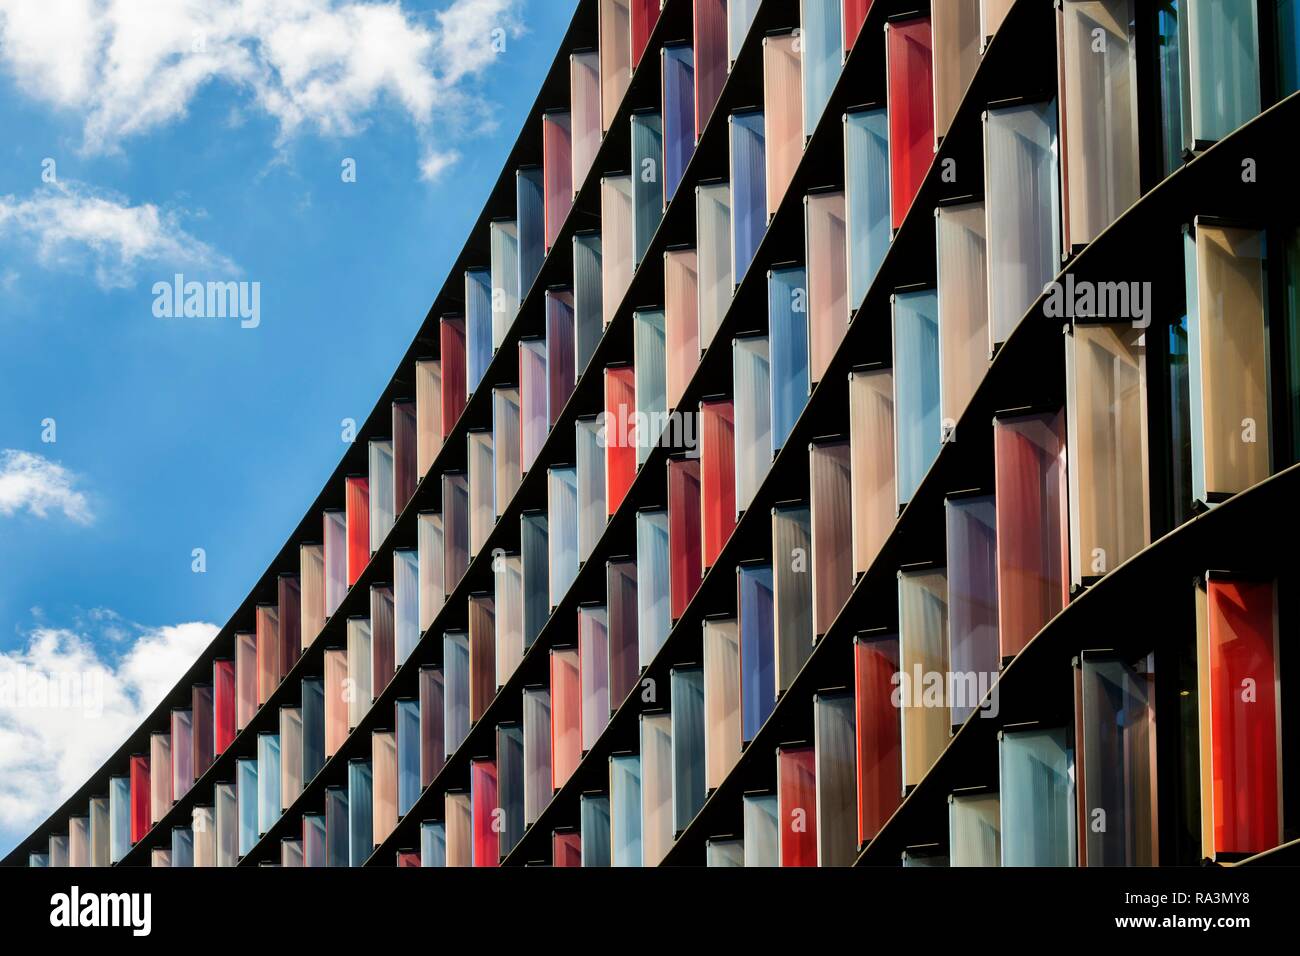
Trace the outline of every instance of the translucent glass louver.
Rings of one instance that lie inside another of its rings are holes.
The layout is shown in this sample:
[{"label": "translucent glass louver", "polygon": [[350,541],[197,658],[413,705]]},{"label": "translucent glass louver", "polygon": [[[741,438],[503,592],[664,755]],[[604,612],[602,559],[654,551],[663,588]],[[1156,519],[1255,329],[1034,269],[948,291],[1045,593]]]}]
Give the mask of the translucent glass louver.
[{"label": "translucent glass louver", "polygon": [[949,834],[950,866],[955,867],[993,867],[1001,865],[1000,806],[998,793],[979,789],[951,793],[949,797]]},{"label": "translucent glass louver", "polygon": [[611,863],[611,809],[609,796],[604,794],[585,793],[580,796],[580,836],[581,866],[586,867],[609,867]]},{"label": "translucent glass louver", "polygon": [[942,701],[932,701],[930,691],[934,675],[939,675],[945,686],[950,672],[947,643],[948,625],[948,591],[945,569],[923,570],[902,570],[898,574],[900,674],[899,691],[902,731],[903,786],[909,788],[919,783],[947,745],[951,731],[950,698],[944,685]]},{"label": "translucent glass louver", "polygon": [[280,760],[281,779],[279,784],[280,812],[286,810],[302,792],[304,782],[303,777],[303,716],[301,708],[283,706],[280,710],[279,735],[281,751]]},{"label": "translucent glass louver", "polygon": [[[301,590],[300,631],[302,647],[307,648],[318,636],[327,616],[325,609],[325,569],[324,548],[321,544],[300,545],[299,553]],[[217,746],[217,752],[224,750],[224,746]]]},{"label": "translucent glass louver", "polygon": [[1151,866],[1158,862],[1158,833],[1155,796],[1156,776],[1156,744],[1155,677],[1150,656],[1129,662],[1107,651],[1084,651],[1075,659],[1075,740],[1079,752],[1076,770],[1081,828],[1080,866]]},{"label": "translucent glass louver", "polygon": [[730,164],[730,188],[729,205],[731,228],[731,279],[738,286],[747,271],[767,228],[768,216],[767,204],[765,128],[763,111],[752,110],[732,113],[729,118]]},{"label": "translucent glass louver", "polygon": [[978,494],[948,496],[945,502],[945,515],[947,554],[948,660],[953,682],[953,698],[950,702],[952,727],[960,726],[981,702],[985,692],[1000,670],[998,626],[996,510],[993,496]]},{"label": "translucent glass louver", "polygon": [[1181,105],[1184,148],[1197,151],[1226,136],[1259,113],[1261,104],[1260,82],[1259,29],[1256,5],[1214,2],[1210,0],[1180,0],[1177,16],[1181,65]]},{"label": "translucent glass louver", "polygon": [[708,792],[716,789],[730,772],[739,758],[742,747],[742,723],[740,678],[741,672],[738,622],[733,618],[707,618],[702,624],[704,677],[705,767],[705,787]]},{"label": "translucent glass louver", "polygon": [[238,758],[236,762],[236,783],[238,830],[237,851],[240,858],[244,857],[251,851],[258,838],[258,760],[254,758]]},{"label": "translucent glass louver", "polygon": [[498,843],[498,861],[505,858],[516,845],[523,832],[525,819],[525,781],[523,727],[517,722],[497,724],[496,733],[497,757],[497,801],[492,815],[496,821],[495,828],[499,830]]},{"label": "translucent glass louver", "polygon": [[634,269],[634,238],[633,187],[631,174],[602,176],[601,181],[601,205],[600,216],[602,325],[607,327],[616,313],[630,284]]},{"label": "translucent glass louver", "polygon": [[49,866],[57,868],[69,866],[69,854],[68,837],[64,835],[50,835],[48,843]]},{"label": "translucent glass louver", "polygon": [[641,824],[642,774],[641,757],[636,754],[616,754],[609,758],[610,783],[609,804],[610,847],[610,865],[616,867],[638,867],[642,865],[643,855]]},{"label": "translucent glass louver", "polygon": [[469,703],[469,717],[471,724],[481,718],[496,691],[495,644],[495,603],[491,594],[472,594],[469,599],[468,621]]},{"label": "translucent glass louver", "polygon": [[672,717],[669,713],[660,711],[640,714],[640,757],[641,765],[640,826],[642,842],[642,866],[657,866],[671,847],[674,836],[673,810],[672,806],[673,756]]},{"label": "translucent glass louver", "polygon": [[301,703],[302,741],[301,775],[304,785],[312,780],[323,766],[326,758],[326,742],[327,726],[325,696],[325,681],[321,678],[304,678],[301,683]]},{"label": "translucent glass louver", "polygon": [[[370,496],[367,478],[358,476],[350,476],[345,479],[346,489],[347,571],[347,586],[355,584],[370,559],[370,523],[369,516]],[[261,691],[261,683],[259,678],[259,695]],[[264,702],[264,698],[260,697],[258,703]]]},{"label": "translucent glass louver", "polygon": [[697,307],[699,328],[698,343],[701,351],[707,349],[712,342],[732,300],[735,283],[732,267],[731,195],[729,183],[709,183],[696,186],[696,226],[698,289]]},{"label": "translucent glass louver", "polygon": [[832,91],[839,78],[843,59],[842,15],[841,0],[801,0],[800,4],[802,109],[802,133],[805,140],[811,137],[830,99]]},{"label": "translucent glass louver", "polygon": [[[494,339],[494,320],[495,290],[493,269],[466,269],[465,276],[465,299],[464,336],[466,361],[465,396],[472,395],[481,383],[495,348]],[[495,242],[504,241],[493,236]]]},{"label": "translucent glass louver", "polygon": [[852,50],[856,41],[860,35],[873,0],[842,0],[842,19],[841,23],[842,45],[845,54]]},{"label": "translucent glass louver", "polygon": [[444,726],[444,751],[448,756],[455,752],[468,734],[470,723],[470,656],[468,634],[463,631],[448,631],[443,636],[444,701],[445,705]]},{"label": "translucent glass louver", "polygon": [[393,444],[391,440],[371,440],[369,444],[369,514],[370,526],[369,549],[371,553],[377,551],[393,526],[395,518],[394,503],[394,467]]},{"label": "translucent glass louver", "polygon": [[494,436],[491,430],[475,430],[467,435],[468,544],[467,557],[476,555],[485,543],[495,522],[495,492],[497,481],[497,471],[494,459]]},{"label": "translucent glass louver", "polygon": [[346,678],[351,685],[346,696],[348,707],[348,729],[356,728],[373,701],[373,647],[371,621],[363,616],[350,616],[347,622],[347,657],[348,667]]},{"label": "translucent glass louver", "polygon": [[551,691],[546,688],[525,688],[523,692],[523,730],[525,770],[524,819],[526,825],[531,825],[550,801],[553,792],[552,719]]},{"label": "translucent glass louver", "polygon": [[469,867],[473,865],[473,814],[471,793],[461,791],[445,793],[445,865],[449,867]]},{"label": "translucent glass louver", "polygon": [[111,865],[110,856],[110,810],[108,797],[92,797],[89,802],[89,822],[90,866],[97,867],[107,867]]},{"label": "translucent glass louver", "polygon": [[[152,824],[150,816],[151,806],[150,765],[148,755],[131,755],[129,762],[128,790],[129,794],[129,841],[132,846],[144,837]],[[50,852],[53,866],[66,866],[67,847],[65,837],[61,846],[55,846],[55,839],[52,835],[50,839]]]},{"label": "translucent glass louver", "polygon": [[633,67],[638,64],[645,51],[660,14],[661,0],[631,0],[630,17],[630,38],[631,60]]},{"label": "translucent glass louver", "polygon": [[423,789],[431,785],[436,776],[443,768],[447,754],[444,727],[446,715],[446,695],[444,667],[423,666],[419,673],[418,703],[420,748],[419,765],[419,788]]},{"label": "translucent glass louver", "polygon": [[743,824],[743,866],[748,867],[775,867],[780,865],[780,810],[776,793],[745,793],[742,798]]},{"label": "translucent glass louver", "polygon": [[771,453],[773,457],[780,450],[807,402],[810,391],[809,368],[809,338],[811,329],[808,302],[806,273],[802,266],[775,267],[768,271],[768,321],[770,348],[770,421]]},{"label": "translucent glass louver", "polygon": [[748,508],[771,464],[772,459],[771,378],[768,336],[751,336],[735,337],[732,349],[734,394],[734,443],[735,509],[737,517]]},{"label": "translucent glass louver", "polygon": [[932,64],[932,43],[929,17],[891,21],[886,24],[886,65],[887,69],[891,198],[891,227],[896,230],[900,227],[917,194],[934,157],[934,110]]},{"label": "translucent glass louver", "polygon": [[[154,732],[150,734],[151,800],[150,825],[157,823],[171,807],[173,788],[170,732]],[[70,865],[79,865],[74,862]]]},{"label": "translucent glass louver", "polygon": [[[806,41],[803,34],[782,34],[763,37],[763,104],[761,141],[761,157],[765,165],[765,224],[775,213],[786,193],[803,154],[805,131],[800,86],[801,61],[806,54]],[[737,274],[743,274],[738,262]],[[737,174],[733,165],[733,182]],[[736,142],[733,132],[733,151]]]},{"label": "translucent glass louver", "polygon": [[392,587],[376,586],[370,589],[371,651],[372,655],[370,696],[372,700],[378,698],[391,680],[395,672],[394,604]]},{"label": "translucent glass louver", "polygon": [[116,864],[126,855],[131,845],[131,793],[129,776],[114,776],[109,779],[109,831],[110,863]]},{"label": "translucent glass louver", "polygon": [[193,731],[192,710],[173,708],[170,713],[172,752],[172,792],[174,800],[181,800],[193,785],[195,778],[193,767]]},{"label": "translucent glass louver", "polygon": [[552,866],[559,867],[582,867],[581,833],[573,828],[558,828],[552,831]]},{"label": "translucent glass louver", "polygon": [[848,316],[856,304],[848,302],[848,275],[846,265],[848,260],[846,199],[844,190],[810,192],[804,199],[809,378],[810,386],[821,380],[847,329]]},{"label": "translucent glass louver", "polygon": [[[582,709],[585,703],[582,693],[582,651],[577,648],[552,648],[550,655],[550,691],[547,697],[547,712],[550,718],[550,727],[546,727],[546,739],[551,751],[547,759],[546,801],[550,801],[550,795],[568,782],[582,756]],[[525,720],[524,734],[529,731]]]},{"label": "translucent glass louver", "polygon": [[[491,454],[494,474],[492,523],[499,518],[518,489],[523,471],[520,458],[521,448],[521,416],[520,393],[518,387],[494,387],[493,392],[493,425],[491,439]],[[481,538],[478,542],[480,547],[485,541]]]},{"label": "translucent glass louver", "polygon": [[1270,472],[1270,428],[1268,370],[1268,319],[1265,301],[1266,247],[1263,231],[1213,224],[1199,217],[1184,239],[1188,329],[1189,403],[1191,419],[1192,500],[1203,503],[1218,502],[1263,480]]},{"label": "translucent glass louver", "polygon": [[522,563],[519,554],[494,554],[492,563],[494,575],[495,670],[493,680],[493,689],[503,686],[522,658],[524,652],[523,629],[523,584]]},{"label": "translucent glass louver", "polygon": [[520,414],[520,441],[519,466],[521,473],[527,473],[535,462],[548,433],[548,347],[545,338],[528,337],[520,341],[518,347]]},{"label": "translucent glass louver", "polygon": [[416,699],[400,699],[394,702],[394,743],[396,754],[396,784],[395,805],[397,817],[405,816],[414,804],[421,790],[421,731],[420,702]]},{"label": "translucent glass louver", "polygon": [[1001,852],[1003,866],[1073,866],[1077,864],[1074,759],[1067,732],[1064,728],[1041,728],[1035,726],[1024,729],[1005,729],[999,735],[999,772]]},{"label": "translucent glass louver", "polygon": [[632,149],[631,161],[632,169],[633,270],[641,263],[661,218],[665,201],[663,178],[664,146],[662,118],[657,112],[637,111],[629,118]]},{"label": "translucent glass louver", "polygon": [[[435,359],[418,360],[415,365],[416,395],[416,436],[417,482],[428,474],[437,453],[442,448],[442,361]],[[307,573],[304,569],[304,582]]]},{"label": "translucent glass louver", "polygon": [[503,345],[510,326],[518,310],[521,299],[521,276],[523,259],[520,243],[520,230],[518,220],[498,219],[489,223],[491,294],[491,345],[493,353]]},{"label": "translucent glass louver", "polygon": [[576,382],[575,366],[576,354],[574,294],[571,288],[549,288],[545,294],[546,330],[546,365],[547,383],[545,411],[546,430],[554,426],[573,392]]},{"label": "translucent glass louver", "polygon": [[994,454],[1000,651],[1003,662],[1019,653],[1032,638],[1068,601],[1068,502],[1063,414],[1051,413],[1000,417],[994,420]]},{"label": "translucent glass louver", "polygon": [[1070,502],[1071,582],[1075,585],[1093,581],[1138,552],[1150,539],[1145,344],[1143,330],[1130,325],[1088,325],[1076,323],[1066,339],[1066,399]]},{"label": "translucent glass louver", "polygon": [[446,825],[441,821],[426,821],[421,823],[420,834],[421,845],[420,856],[420,866],[425,867],[445,867],[447,863],[447,844]]},{"label": "translucent glass louver", "polygon": [[605,417],[601,425],[601,441],[604,451],[604,498],[607,517],[613,515],[623,500],[635,477],[637,432],[636,425],[636,378],[634,368],[630,366],[606,367],[604,374]]},{"label": "translucent glass louver", "polygon": [[705,677],[702,667],[673,667],[670,672],[672,787],[672,829],[677,835],[685,830],[703,805],[706,795],[705,772],[706,725],[705,720]]},{"label": "translucent glass louver", "polygon": [[581,689],[581,751],[587,751],[591,749],[608,722],[611,714],[611,703],[609,683],[609,645],[607,608],[599,606],[583,606],[578,609],[578,630]]},{"label": "translucent glass louver", "polygon": [[303,866],[311,868],[328,866],[326,821],[324,813],[308,813],[303,815],[303,834],[302,838]]},{"label": "translucent glass louver", "polygon": [[434,512],[421,512],[417,519],[417,558],[419,578],[418,601],[418,628],[421,633],[430,627],[446,599],[444,558],[445,554],[444,527],[442,514]]},{"label": "translucent glass louver", "polygon": [[395,613],[393,618],[395,666],[400,667],[409,657],[418,642],[420,633],[418,552],[410,549],[394,550],[392,598]]},{"label": "translucent glass louver", "polygon": [[570,118],[572,142],[572,189],[575,196],[587,177],[598,151],[603,131],[601,123],[600,64],[599,53],[595,50],[572,53],[570,59]]},{"label": "translucent glass louver", "polygon": [[673,43],[662,46],[661,53],[662,96],[661,100],[662,126],[664,149],[663,184],[663,201],[665,208],[673,197],[694,151],[696,138],[694,111],[695,74],[693,48],[688,43]]},{"label": "translucent glass louver", "polygon": [[[325,571],[324,594],[326,618],[331,617],[337,609],[349,585],[346,512],[339,510],[328,510],[323,513],[323,545],[325,557]],[[241,716],[239,726],[245,726],[246,717]]]},{"label": "translucent glass louver", "polygon": [[937,456],[943,437],[940,415],[940,359],[937,292],[931,289],[896,293],[893,299],[895,392],[894,405],[896,420],[896,491],[899,510],[909,502]]},{"label": "translucent glass louver", "polygon": [[[518,245],[516,293],[520,301],[526,296],[540,268],[546,250],[545,195],[544,170],[536,165],[516,170],[517,241]],[[514,316],[507,316],[508,323]]]},{"label": "translucent glass louver", "polygon": [[855,700],[851,692],[820,692],[813,695],[817,853],[817,866],[851,866],[857,853],[857,769],[856,765]]},{"label": "translucent glass louver", "polygon": [[582,232],[573,237],[573,278],[574,340],[576,376],[580,377],[586,371],[603,333],[604,325],[602,247],[602,237],[598,232]]},{"label": "translucent glass louver", "polygon": [[91,852],[90,820],[88,816],[74,816],[69,819],[69,829],[68,844],[69,850],[68,865],[72,867],[87,867],[92,865]]},{"label": "translucent glass louver", "polygon": [[362,866],[372,853],[375,845],[373,835],[374,813],[374,781],[371,761],[360,758],[353,758],[348,761],[347,791],[348,847],[348,865],[353,867]]},{"label": "translucent glass louver", "polygon": [[666,422],[666,384],[665,315],[662,310],[638,310],[633,313],[634,386],[636,406],[636,464],[638,468],[645,463],[652,449],[658,444]]},{"label": "translucent glass louver", "polygon": [[776,773],[780,828],[778,851],[779,865],[783,867],[817,866],[818,862],[818,826],[816,788],[816,764],[814,747],[804,745],[783,745],[776,748]]},{"label": "translucent glass louver", "polygon": [[445,441],[455,426],[467,403],[467,394],[473,391],[470,377],[469,330],[472,326],[467,317],[473,308],[490,310],[490,277],[484,272],[487,290],[487,306],[481,306],[480,285],[471,283],[470,272],[466,272],[466,316],[443,316],[439,323],[441,378],[441,439]]},{"label": "translucent glass louver", "polygon": [[1278,615],[1275,583],[1211,573],[1196,588],[1197,642],[1197,707],[1199,726],[1201,856],[1215,861],[1227,854],[1252,854],[1282,843],[1283,754],[1281,750]]},{"label": "translucent glass louver", "polygon": [[348,790],[346,786],[333,785],[325,787],[326,864],[329,867],[345,867],[349,865],[349,852],[350,848]]},{"label": "translucent glass louver", "polygon": [[851,565],[852,541],[851,497],[852,491],[851,454],[850,442],[842,441],[816,441],[809,446],[810,518],[811,529],[812,629],[815,640],[827,632],[849,596],[854,578]]},{"label": "translucent glass louver", "polygon": [[[525,649],[531,647],[549,616],[549,577],[551,565],[549,558],[549,527],[553,527],[545,514],[529,511],[520,517],[522,581],[523,585],[523,641]],[[562,529],[556,527],[556,537],[562,536]],[[574,529],[570,523],[569,532]]]},{"label": "translucent glass louver", "polygon": [[736,519],[736,488],[734,403],[729,400],[709,400],[700,402],[700,456],[702,559],[704,568],[712,567],[735,527]]},{"label": "translucent glass louver", "polygon": [[195,684],[191,691],[193,731],[192,736],[192,767],[196,781],[213,763],[214,729],[213,713],[214,707],[213,693],[214,689],[211,684]]},{"label": "translucent glass louver", "polygon": [[696,73],[695,80],[695,127],[698,132],[704,129],[719,98],[729,70],[730,58],[728,54],[728,0],[696,0],[693,4],[693,43]]},{"label": "translucent glass louver", "polygon": [[936,209],[937,282],[937,316],[939,355],[939,417],[943,440],[953,437],[958,422],[989,367],[988,297],[984,202],[979,201],[941,206]]},{"label": "translucent glass louver", "polygon": [[575,192],[571,115],[569,111],[555,111],[542,114],[545,226],[545,247],[548,252],[556,243],[561,227],[571,208]]},{"label": "translucent glass louver", "polygon": [[813,516],[808,506],[801,503],[783,503],[772,508],[772,613],[775,619],[775,638],[776,694],[784,693],[813,650],[813,575],[809,574],[809,555],[813,553]]},{"label": "translucent glass louver", "polygon": [[590,557],[605,527],[607,512],[605,500],[605,452],[601,445],[600,425],[595,419],[580,419],[575,424],[575,455],[577,478],[577,522],[578,560],[583,563]]},{"label": "translucent glass louver", "polygon": [[669,522],[666,510],[639,510],[636,515],[637,561],[637,619],[638,663],[641,668],[649,666],[667,638],[671,625],[669,582]]},{"label": "translucent glass louver", "polygon": [[868,569],[886,540],[895,523],[897,502],[894,453],[894,402],[893,371],[888,368],[854,368],[849,375],[850,451],[853,573],[855,577]]},{"label": "translucent glass louver", "polygon": [[982,48],[987,48],[987,43],[997,32],[1003,21],[1016,0],[979,0],[980,30],[982,38]]},{"label": "translucent glass louver", "polygon": [[375,845],[382,843],[392,831],[397,822],[398,780],[398,750],[394,730],[373,731],[371,735],[372,759],[372,840]]},{"label": "translucent glass louver", "polygon": [[740,696],[742,719],[742,735],[745,742],[752,740],[773,710],[776,698],[774,648],[773,570],[770,565],[742,564],[737,567],[738,609],[737,625],[739,636]]},{"label": "translucent glass louver", "polygon": [[601,132],[608,131],[630,82],[632,70],[630,13],[629,0],[598,0],[599,59]]},{"label": "translucent glass louver", "polygon": [[620,706],[635,686],[639,671],[638,665],[639,647],[637,628],[637,611],[638,569],[635,560],[619,560],[606,563],[607,630],[608,640],[608,682],[611,713]]},{"label": "translucent glass louver", "polygon": [[673,621],[679,620],[700,585],[702,574],[702,554],[699,530],[701,525],[700,464],[698,458],[680,457],[667,461],[670,616]]},{"label": "translucent glass louver", "polygon": [[[412,497],[420,476],[417,472],[417,416],[415,402],[406,400],[392,402],[392,431],[394,482],[394,515],[400,515]],[[303,638],[310,639],[305,633]]]},{"label": "translucent glass louver", "polygon": [[985,194],[988,285],[989,350],[991,354],[1004,342],[1056,272],[1061,230],[1060,214],[1056,102],[1041,103],[989,108],[984,115]]},{"label": "translucent glass louver", "polygon": [[549,566],[547,603],[552,609],[558,605],[578,574],[580,547],[580,530],[579,523],[581,511],[578,470],[568,466],[548,468],[548,496],[547,541]]},{"label": "translucent glass louver", "polygon": [[851,312],[858,309],[878,271],[891,242],[889,136],[888,116],[885,109],[857,109],[844,113],[845,211],[847,235],[848,307]]},{"label": "translucent glass louver", "polygon": [[698,310],[698,257],[695,249],[673,249],[665,252],[663,257],[664,283],[665,401],[667,409],[683,412],[679,407],[688,382],[699,365],[700,349]]},{"label": "translucent glass louver", "polygon": [[260,732],[257,739],[257,807],[258,835],[261,836],[269,831],[279,817],[282,809],[280,789],[282,779],[281,766],[281,741],[278,733]]},{"label": "translucent glass louver", "polygon": [[979,20],[979,0],[953,0],[947,3],[932,4],[931,21],[933,52],[934,121],[934,143],[936,149],[946,134],[962,99],[980,63],[982,39]]},{"label": "translucent glass louver", "polygon": [[1063,0],[1058,13],[1058,56],[1062,87],[1060,98],[1065,192],[1064,253],[1092,241],[1139,197],[1139,172],[1137,122],[1138,74],[1133,0]]}]

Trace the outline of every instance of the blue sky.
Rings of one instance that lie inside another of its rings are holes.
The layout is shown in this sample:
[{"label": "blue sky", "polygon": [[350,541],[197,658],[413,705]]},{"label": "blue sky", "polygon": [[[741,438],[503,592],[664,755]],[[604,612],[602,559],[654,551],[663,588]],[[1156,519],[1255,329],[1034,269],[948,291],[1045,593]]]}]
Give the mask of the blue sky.
[{"label": "blue sky", "polygon": [[[364,419],[407,347],[492,186],[573,13],[572,0],[442,0],[375,5],[361,0],[298,0],[265,8],[251,0],[162,5],[167,12],[115,11],[100,0],[0,0],[0,328],[0,852],[10,847],[113,749],[237,605],[291,532],[342,455],[341,419]],[[155,318],[153,284],[178,272],[193,280],[260,282],[260,325],[242,329],[237,318]],[[102,706],[54,709],[5,702],[5,682],[65,670],[103,681]],[[206,551],[206,574],[191,571],[193,548]],[[356,182],[343,182],[341,163],[355,159]]]}]

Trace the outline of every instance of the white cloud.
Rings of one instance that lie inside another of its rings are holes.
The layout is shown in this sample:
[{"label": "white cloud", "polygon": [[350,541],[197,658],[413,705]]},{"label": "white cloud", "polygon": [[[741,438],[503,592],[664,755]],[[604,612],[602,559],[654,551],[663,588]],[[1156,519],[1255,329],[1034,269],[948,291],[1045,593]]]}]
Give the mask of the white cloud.
[{"label": "white cloud", "polygon": [[459,155],[456,151],[444,152],[430,151],[422,159],[420,165],[421,179],[430,182],[434,182],[459,159]]},{"label": "white cloud", "polygon": [[198,91],[208,83],[223,83],[245,91],[251,103],[278,122],[280,146],[306,126],[327,135],[351,136],[365,127],[371,113],[385,105],[395,107],[415,126],[427,153],[438,123],[451,130],[463,127],[465,114],[482,117],[485,111],[463,109],[473,99],[464,84],[491,65],[503,41],[524,32],[518,11],[524,0],[456,0],[421,23],[421,14],[405,10],[400,2],[374,3],[354,0],[77,0],[0,0],[0,63],[30,97],[83,117],[84,149],[91,153],[116,151],[126,139],[183,117]]},{"label": "white cloud", "polygon": [[33,246],[40,262],[48,268],[79,270],[88,263],[98,284],[105,290],[132,286],[139,265],[150,265],[211,268],[226,276],[240,272],[232,261],[182,228],[180,213],[148,203],[133,205],[118,195],[94,191],[74,181],[47,185],[23,199],[10,195],[0,195],[0,238],[10,237]]},{"label": "white cloud", "polygon": [[24,647],[0,655],[0,829],[19,832],[39,822],[76,790],[141,723],[219,631],[214,624],[195,622],[157,628],[146,628],[110,616],[134,638],[121,653],[109,654],[83,631],[41,626],[27,633]]},{"label": "white cloud", "polygon": [[0,516],[8,517],[24,509],[43,519],[52,510],[61,510],[67,518],[80,524],[90,524],[94,519],[85,494],[74,489],[77,478],[68,469],[37,454],[13,449],[0,450]]}]

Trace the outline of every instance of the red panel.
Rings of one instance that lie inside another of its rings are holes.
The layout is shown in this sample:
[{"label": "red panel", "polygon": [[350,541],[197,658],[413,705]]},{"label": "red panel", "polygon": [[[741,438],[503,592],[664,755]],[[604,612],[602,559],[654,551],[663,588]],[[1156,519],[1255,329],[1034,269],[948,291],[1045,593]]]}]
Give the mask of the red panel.
[{"label": "red panel", "polygon": [[641,59],[660,14],[659,0],[631,0],[630,20],[632,65],[634,69]]},{"label": "red panel", "polygon": [[729,65],[726,0],[694,0],[693,20],[695,75],[695,130],[703,131],[725,84]]},{"label": "red panel", "polygon": [[417,851],[399,851],[397,855],[397,867],[421,867],[421,854]]},{"label": "red panel", "polygon": [[283,679],[301,655],[301,589],[299,575],[282,574],[278,579],[278,592],[280,649],[278,662],[279,678]]},{"label": "red panel", "polygon": [[581,726],[581,685],[579,652],[577,648],[552,649],[550,658],[551,732],[552,754],[551,758],[552,790],[559,790],[568,780],[581,758],[582,737]]},{"label": "red panel", "polygon": [[700,585],[702,573],[701,538],[699,531],[701,502],[700,487],[700,463],[698,459],[683,458],[668,460],[668,498],[670,577],[670,613],[673,620],[679,620]]},{"label": "red panel", "polygon": [[495,760],[479,759],[471,761],[471,786],[472,858],[474,866],[497,866],[499,862],[499,835],[494,826],[498,810],[497,789],[497,770]]},{"label": "red panel", "polygon": [[995,492],[1000,652],[1004,660],[1018,654],[1035,634],[1066,604],[1069,582],[1064,417],[1063,413],[1002,418],[994,423]]},{"label": "red panel", "polygon": [[151,827],[151,798],[149,757],[144,755],[134,755],[130,757],[129,774],[130,798],[130,814],[131,844],[139,843]]},{"label": "red panel", "polygon": [[858,782],[858,836],[860,845],[872,839],[900,804],[902,791],[901,730],[900,711],[894,706],[892,698],[899,664],[899,647],[897,635],[890,635],[873,638],[857,638],[854,647],[854,667],[856,755]]},{"label": "red panel", "polygon": [[214,660],[213,667],[214,707],[214,752],[218,754],[223,753],[233,740],[237,732],[236,711],[236,669],[234,660]]},{"label": "red panel", "polygon": [[465,321],[462,316],[448,316],[440,319],[441,403],[442,425],[442,438],[446,440],[464,409],[467,401],[467,359]]},{"label": "red panel", "polygon": [[605,442],[606,470],[606,497],[607,515],[613,515],[626,494],[635,476],[636,466],[636,454],[634,428],[636,411],[634,381],[634,369],[630,366],[605,368],[605,420],[603,433]]},{"label": "red panel", "polygon": [[413,401],[393,402],[392,411],[392,425],[394,460],[395,516],[400,514],[410,500],[419,481],[417,458],[417,421],[416,406]]},{"label": "red panel", "polygon": [[933,98],[930,21],[928,17],[887,24],[886,33],[886,55],[888,75],[887,97],[891,178],[891,211],[893,228],[898,229],[918,191],[934,157],[933,134]]},{"label": "red panel", "polygon": [[214,711],[213,686],[209,684],[193,685],[192,692],[192,763],[195,781],[212,765],[214,758]]},{"label": "red panel", "polygon": [[862,28],[873,0],[843,0],[843,22],[846,53],[851,50]]},{"label": "red panel", "polygon": [[1210,708],[1211,766],[1213,797],[1213,849],[1215,853],[1257,853],[1282,843],[1277,648],[1274,587],[1272,583],[1210,579],[1207,584],[1208,660],[1202,662],[1202,688],[1208,684],[1209,700],[1200,703]]},{"label": "red panel", "polygon": [[558,239],[559,232],[573,204],[571,118],[568,112],[546,114],[542,116],[544,218],[545,222],[545,247],[549,251]]},{"label": "red panel", "polygon": [[780,865],[785,867],[800,866],[817,866],[815,750],[812,746],[779,747],[777,753],[778,808],[780,831]]},{"label": "red panel", "polygon": [[701,496],[702,561],[705,568],[712,567],[734,528],[736,523],[734,456],[734,404],[730,400],[700,402],[700,474]]},{"label": "red panel", "polygon": [[552,866],[557,867],[581,867],[581,841],[579,832],[561,832],[555,831],[553,835],[553,851]]},{"label": "red panel", "polygon": [[[346,518],[348,545],[348,560],[347,577],[349,587],[355,584],[370,557],[369,542],[370,533],[369,524],[369,497],[368,478],[355,476],[346,478]],[[447,406],[444,401],[444,413]],[[444,386],[447,379],[444,375]]]}]

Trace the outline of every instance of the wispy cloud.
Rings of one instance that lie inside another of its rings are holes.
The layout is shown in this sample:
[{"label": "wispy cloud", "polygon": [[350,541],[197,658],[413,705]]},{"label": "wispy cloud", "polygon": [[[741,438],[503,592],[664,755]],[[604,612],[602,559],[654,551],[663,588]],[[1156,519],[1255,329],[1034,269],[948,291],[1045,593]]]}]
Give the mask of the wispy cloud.
[{"label": "wispy cloud", "polygon": [[38,454],[14,449],[0,450],[0,516],[9,517],[23,510],[43,519],[53,511],[62,511],[65,517],[79,524],[90,524],[94,518],[85,494],[75,489],[77,477],[65,467]]},{"label": "wispy cloud", "polygon": [[[17,832],[39,822],[90,776],[155,707],[217,633],[215,624],[196,622],[152,628],[126,622],[112,613],[96,612],[73,628],[38,626],[27,633],[22,648],[0,654],[0,828]],[[106,620],[120,633],[100,633]]]},{"label": "wispy cloud", "polygon": [[106,0],[0,0],[0,62],[31,98],[83,116],[83,147],[91,153],[116,151],[124,140],[184,117],[197,92],[209,83],[224,83],[247,92],[249,102],[278,122],[280,146],[306,127],[328,135],[352,136],[365,127],[372,113],[383,107],[396,107],[415,126],[427,154],[449,154],[432,143],[465,126],[464,116],[485,117],[486,109],[464,110],[474,97],[467,83],[491,65],[505,40],[522,35],[521,0],[456,0],[430,17],[405,9],[400,1],[376,3],[353,0],[179,0],[145,3]]}]

